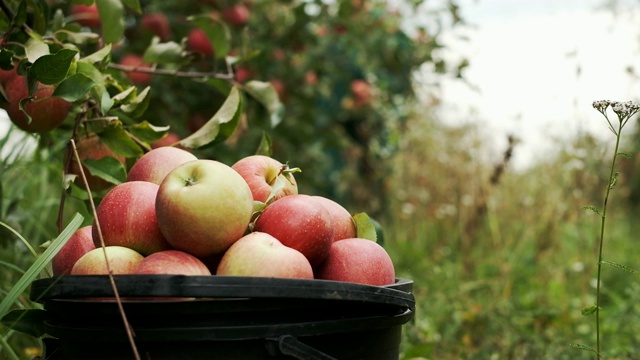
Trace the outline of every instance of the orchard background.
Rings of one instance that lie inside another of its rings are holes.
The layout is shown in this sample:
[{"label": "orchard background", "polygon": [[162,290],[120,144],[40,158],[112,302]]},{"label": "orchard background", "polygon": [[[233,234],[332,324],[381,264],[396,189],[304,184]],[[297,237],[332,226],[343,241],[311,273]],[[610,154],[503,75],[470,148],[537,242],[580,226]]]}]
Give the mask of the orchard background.
[{"label": "orchard background", "polygon": [[[188,148],[201,158],[215,159],[230,164],[249,154],[264,153],[303,170],[295,176],[302,191],[332,198],[354,213],[365,211],[380,223],[384,236],[379,240],[392,255],[399,276],[414,279],[418,307],[415,321],[403,329],[402,358],[466,359],[591,358],[592,354],[569,347],[570,343],[591,341],[592,325],[579,311],[594,302],[589,283],[596,265],[592,263],[597,222],[579,207],[599,201],[606,180],[602,167],[609,148],[593,137],[581,136],[560,145],[560,151],[524,172],[509,171],[510,154],[517,149],[517,139],[509,138],[502,155],[491,160],[477,155],[496,140],[484,138],[474,126],[445,126],[431,115],[439,100],[435,92],[426,98],[417,95],[426,88],[436,88],[444,76],[462,79],[467,60],[447,61],[443,58],[442,31],[465,25],[455,1],[404,1],[404,7],[425,7],[433,27],[405,27],[401,14],[385,1],[170,1],[96,0],[98,10],[74,11],[76,5],[95,6],[93,1],[0,0],[0,66],[3,74],[14,70],[25,76],[34,90],[37,82],[57,87],[53,95],[72,103],[63,122],[50,131],[35,134],[13,127],[0,137],[0,222],[0,294],[4,297],[75,213],[81,213],[90,224],[89,194],[75,183],[70,159],[72,138],[80,151],[82,140],[95,133],[112,153],[107,159],[86,161],[87,169],[107,183],[90,194],[98,202],[111,185],[123,181],[129,165],[158,142]],[[613,358],[638,358],[638,323],[627,319],[638,316],[640,285],[636,278],[611,271],[605,274],[607,312],[604,331]],[[621,181],[612,201],[621,207],[610,215],[612,235],[619,239],[609,251],[616,261],[633,264],[633,233],[637,233],[634,161],[623,162]],[[1,326],[1,357],[30,359],[39,354],[40,340]],[[27,290],[11,308],[32,308]],[[635,148],[633,139],[626,139],[630,151]],[[415,72],[427,73],[418,82]]]}]

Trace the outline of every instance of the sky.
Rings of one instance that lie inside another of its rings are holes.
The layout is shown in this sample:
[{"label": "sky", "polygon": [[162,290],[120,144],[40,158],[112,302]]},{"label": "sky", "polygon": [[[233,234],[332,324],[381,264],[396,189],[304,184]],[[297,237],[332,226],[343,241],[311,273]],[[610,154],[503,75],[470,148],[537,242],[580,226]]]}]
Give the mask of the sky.
[{"label": "sky", "polygon": [[[640,26],[632,21],[639,18],[640,12],[623,11],[617,14],[600,6],[605,0],[538,0],[534,1],[506,0],[460,0],[461,15],[469,25],[446,35],[445,40],[450,49],[446,54],[453,58],[463,55],[469,59],[470,65],[464,72],[468,85],[458,81],[444,81],[441,92],[443,107],[437,112],[441,121],[452,124],[477,123],[491,137],[499,152],[505,149],[507,134],[513,134],[522,141],[514,151],[513,166],[524,169],[556,147],[558,139],[566,139],[582,132],[588,132],[607,139],[612,136],[603,117],[591,107],[592,101],[604,99],[623,101],[638,100],[640,85],[627,72],[628,67],[640,64]],[[467,40],[458,40],[463,35]]]}]

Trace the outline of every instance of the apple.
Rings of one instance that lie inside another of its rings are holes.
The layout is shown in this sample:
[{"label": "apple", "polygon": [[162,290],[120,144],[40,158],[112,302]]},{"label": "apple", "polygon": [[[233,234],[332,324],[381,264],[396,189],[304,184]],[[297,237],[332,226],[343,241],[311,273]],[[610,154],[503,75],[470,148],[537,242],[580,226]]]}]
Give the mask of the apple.
[{"label": "apple", "polygon": [[51,96],[54,90],[54,86],[37,83],[37,89],[34,94],[35,98],[29,101],[24,103],[24,109],[32,117],[30,122],[25,113],[20,108],[20,101],[28,96],[28,88],[25,76],[16,76],[5,84],[5,93],[8,103],[5,110],[13,123],[22,130],[32,133],[46,133],[58,127],[68,116],[71,103],[61,98]]},{"label": "apple", "polygon": [[249,9],[246,5],[242,4],[238,4],[222,9],[222,17],[224,21],[233,26],[237,27],[241,27],[245,25],[249,19],[250,13]]},{"label": "apple", "polygon": [[315,268],[315,278],[319,279],[350,282],[378,286],[389,285],[395,283],[395,272],[393,263],[389,255],[384,248],[375,242],[367,239],[359,238],[350,238],[334,242],[327,257],[324,262]]},{"label": "apple", "polygon": [[253,214],[253,199],[251,191],[244,178],[229,166],[216,160],[198,159],[180,165],[168,173],[160,185],[156,200],[156,207],[159,226],[169,243],[175,248],[189,253],[200,258],[211,256],[223,252],[245,234]]},{"label": "apple", "polygon": [[292,173],[287,173],[288,167],[277,160],[268,156],[262,155],[250,155],[239,160],[231,166],[242,176],[249,186],[254,200],[265,203],[271,198],[276,200],[285,196],[299,193],[296,181]]},{"label": "apple", "polygon": [[168,173],[176,167],[189,161],[197,160],[197,157],[188,151],[174,147],[165,146],[153,149],[146,153],[135,162],[129,171],[127,175],[126,181],[147,181],[159,185]]},{"label": "apple", "polygon": [[216,275],[269,277],[313,279],[313,270],[307,258],[300,252],[284,245],[274,237],[266,233],[258,232],[253,232],[246,235],[234,243],[224,254],[217,268]]},{"label": "apple", "polygon": [[279,199],[266,206],[255,222],[253,231],[265,232],[273,236],[285,245],[297,250],[305,255],[313,267],[319,265],[328,255],[334,236],[334,231],[329,211],[310,195],[300,194],[293,194]]},{"label": "apple", "polygon": [[211,275],[211,272],[203,262],[194,256],[185,252],[177,250],[163,250],[149,255],[141,261],[133,272],[135,274],[165,274],[188,275]]},{"label": "apple", "polygon": [[350,213],[342,205],[331,199],[321,196],[313,196],[313,198],[321,203],[329,212],[331,216],[332,225],[334,229],[334,241],[340,240],[348,238],[353,238],[357,236],[357,232],[356,225]]},{"label": "apple", "polygon": [[[78,139],[76,143],[76,148],[80,161],[88,159],[99,160],[108,157],[114,158],[124,164],[126,160],[124,157],[116,155],[99,137],[96,133],[92,133]],[[87,179],[89,186],[92,191],[101,191],[113,186],[113,184],[101,178],[91,174],[88,168],[84,165],[82,165],[82,169]],[[77,161],[74,156],[70,165],[69,173],[77,175],[75,182],[79,187],[85,188],[81,178],[80,168],[77,163]]]},{"label": "apple", "polygon": [[372,99],[373,95],[371,91],[371,85],[366,81],[361,79],[357,79],[352,81],[350,85],[350,89],[353,94],[355,98],[355,107],[361,107],[369,103]]},{"label": "apple", "polygon": [[84,26],[92,28],[98,28],[101,24],[98,8],[96,3],[89,5],[72,5],[70,9],[70,13],[74,16],[75,21]]},{"label": "apple", "polygon": [[158,251],[172,249],[160,230],[155,208],[155,200],[160,185],[151,182],[141,181],[132,181],[117,185],[107,192],[96,209],[96,220],[93,224],[92,235],[96,247],[102,246],[99,230],[100,230],[105,246],[124,246],[132,249],[146,256]]},{"label": "apple", "polygon": [[211,57],[214,53],[214,49],[211,41],[203,30],[199,28],[194,28],[188,33],[187,40],[187,48],[192,51],[197,52],[207,57]]},{"label": "apple", "polygon": [[157,36],[163,41],[167,41],[171,38],[172,34],[170,23],[166,15],[162,13],[152,13],[142,16],[141,23],[142,27]]},{"label": "apple", "polygon": [[235,75],[236,80],[240,83],[244,83],[248,81],[252,78],[254,74],[253,73],[250,69],[242,67],[240,67],[236,70]]},{"label": "apple", "polygon": [[[141,68],[151,68],[151,66],[143,61],[142,57],[136,54],[126,54],[120,59],[120,64],[123,65]],[[150,83],[152,77],[151,73],[135,71],[128,71],[124,73],[134,84],[139,85],[146,85]]]},{"label": "apple", "polygon": [[52,259],[52,270],[54,275],[61,275],[70,273],[77,260],[85,254],[95,248],[92,236],[92,226],[88,225],[80,228],[75,231],[65,244]]},{"label": "apple", "polygon": [[0,86],[1,84],[4,88],[8,82],[17,76],[18,76],[17,71],[17,64],[14,64],[14,66],[12,69],[6,70],[0,68]]},{"label": "apple", "polygon": [[70,273],[72,275],[97,275],[110,274],[107,265],[107,258],[110,270],[114,274],[132,274],[138,265],[144,258],[141,254],[130,248],[119,246],[109,246],[105,247],[98,247],[88,252],[77,260]]},{"label": "apple", "polygon": [[178,143],[181,139],[181,138],[177,133],[173,132],[170,132],[166,134],[166,135],[150,144],[152,149],[154,149],[160,147],[172,146]]}]

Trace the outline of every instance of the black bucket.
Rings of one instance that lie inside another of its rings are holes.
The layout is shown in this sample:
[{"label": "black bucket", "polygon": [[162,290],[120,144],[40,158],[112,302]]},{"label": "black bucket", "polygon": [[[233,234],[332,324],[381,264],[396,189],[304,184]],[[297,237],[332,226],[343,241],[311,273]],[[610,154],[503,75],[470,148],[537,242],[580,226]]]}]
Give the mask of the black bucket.
[{"label": "black bucket", "polygon": [[[412,319],[415,307],[412,280],[398,279],[395,284],[387,286],[372,286],[336,281],[220,276],[145,275],[115,275],[115,280],[123,308],[134,335],[134,340],[140,359],[399,359],[402,326]],[[34,281],[31,288],[31,300],[42,302],[47,313],[45,332],[54,339],[46,342],[46,359],[132,359],[134,355],[117,302],[109,298],[114,296],[109,278],[105,275],[85,275],[81,276],[65,276]]]}]

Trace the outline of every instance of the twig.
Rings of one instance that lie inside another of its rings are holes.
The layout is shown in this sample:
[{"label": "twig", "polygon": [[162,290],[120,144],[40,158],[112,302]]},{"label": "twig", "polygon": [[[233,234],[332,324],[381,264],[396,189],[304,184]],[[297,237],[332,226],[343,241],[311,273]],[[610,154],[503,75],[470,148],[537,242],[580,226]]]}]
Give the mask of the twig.
[{"label": "twig", "polygon": [[71,145],[76,162],[79,168],[79,171],[87,192],[89,195],[89,200],[94,219],[95,224],[100,242],[105,258],[108,275],[112,289],[115,295],[118,306],[125,328],[131,346],[136,360],[140,360],[140,356],[137,349],[134,339],[135,334],[129,323],[123,307],[111,268],[109,263],[105,245],[101,230],[101,228],[97,214],[95,204],[91,195],[91,190],[84,172],[81,161],[78,154],[74,139],[70,139]]},{"label": "twig", "polygon": [[190,78],[213,78],[227,80],[233,80],[234,76],[230,73],[205,72],[187,71],[172,70],[152,68],[141,66],[124,65],[115,63],[111,63],[107,66],[111,68],[127,72],[138,72],[159,75],[163,75]]}]

